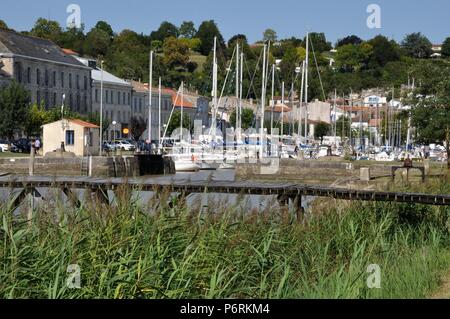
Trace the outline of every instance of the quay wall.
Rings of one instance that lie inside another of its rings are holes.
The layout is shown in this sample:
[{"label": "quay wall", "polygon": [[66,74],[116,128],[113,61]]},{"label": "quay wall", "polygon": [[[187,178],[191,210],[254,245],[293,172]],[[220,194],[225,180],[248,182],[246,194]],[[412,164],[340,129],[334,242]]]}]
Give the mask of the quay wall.
[{"label": "quay wall", "polygon": [[[84,157],[58,158],[36,157],[34,164],[34,175],[64,176],[82,176],[109,177],[136,177],[146,175],[159,175],[174,174],[175,172],[173,161],[162,157],[156,158],[153,156],[151,161],[144,156],[116,156],[112,157]],[[29,158],[2,158],[0,161],[0,172],[12,174],[25,175],[29,175]],[[145,164],[150,164],[152,167],[145,167]]]}]

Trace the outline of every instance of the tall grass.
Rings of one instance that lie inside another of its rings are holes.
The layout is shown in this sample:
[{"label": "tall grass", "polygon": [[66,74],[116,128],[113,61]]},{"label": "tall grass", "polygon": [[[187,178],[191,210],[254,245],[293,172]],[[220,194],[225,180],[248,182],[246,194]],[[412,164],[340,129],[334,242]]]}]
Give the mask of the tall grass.
[{"label": "tall grass", "polygon": [[[333,200],[324,211],[316,212],[301,223],[294,222],[289,211],[272,207],[260,212],[246,210],[241,203],[209,203],[209,207],[186,207],[183,199],[170,200],[167,193],[159,192],[158,196],[145,205],[141,205],[128,193],[117,197],[117,205],[106,206],[87,199],[84,207],[77,209],[57,203],[36,210],[31,222],[25,219],[26,214],[13,216],[5,203],[0,209],[0,298],[425,298],[439,285],[440,276],[450,265],[449,208],[383,203],[357,203],[349,204]],[[78,264],[81,269],[81,289],[69,289],[66,284],[67,268],[71,264]],[[369,275],[366,271],[369,264],[378,264],[381,268],[381,289],[368,289],[366,282]]]}]

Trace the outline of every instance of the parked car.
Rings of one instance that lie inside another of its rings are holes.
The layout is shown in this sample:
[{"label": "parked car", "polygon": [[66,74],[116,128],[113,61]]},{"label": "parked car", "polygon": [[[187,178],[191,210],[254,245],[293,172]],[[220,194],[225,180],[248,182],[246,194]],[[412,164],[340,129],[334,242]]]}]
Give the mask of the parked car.
[{"label": "parked car", "polygon": [[3,152],[6,152],[10,150],[10,143],[8,141],[4,140],[0,140],[0,150],[1,148]]},{"label": "parked car", "polygon": [[115,144],[111,142],[105,141],[102,146],[102,150],[106,152],[111,152],[115,150],[116,149],[116,145]]},{"label": "parked car", "polygon": [[31,151],[31,141],[27,139],[23,138],[21,139],[20,139],[11,143],[11,151],[17,153],[30,153]]},{"label": "parked car", "polygon": [[125,151],[133,151],[137,148],[134,145],[125,140],[119,140],[115,141],[116,148]]}]

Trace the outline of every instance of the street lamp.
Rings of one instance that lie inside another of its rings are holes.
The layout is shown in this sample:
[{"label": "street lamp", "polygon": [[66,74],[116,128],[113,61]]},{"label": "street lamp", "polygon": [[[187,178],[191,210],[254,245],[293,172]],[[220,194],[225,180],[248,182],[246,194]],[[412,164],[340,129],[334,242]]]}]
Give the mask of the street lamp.
[{"label": "street lamp", "polygon": [[64,138],[66,126],[64,122],[64,117],[65,99],[65,94],[63,94],[62,97],[61,115],[61,117],[62,133],[61,150],[63,153],[65,150],[65,145]]}]

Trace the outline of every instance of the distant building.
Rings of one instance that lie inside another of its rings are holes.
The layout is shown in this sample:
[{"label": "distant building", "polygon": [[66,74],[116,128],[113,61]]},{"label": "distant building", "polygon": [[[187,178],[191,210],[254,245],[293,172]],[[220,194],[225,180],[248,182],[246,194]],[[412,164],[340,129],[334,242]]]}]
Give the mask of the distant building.
[{"label": "distant building", "polygon": [[61,143],[64,142],[65,151],[74,153],[77,156],[95,156],[99,155],[99,132],[100,128],[94,124],[79,120],[62,120],[43,125],[43,135],[42,142],[44,155],[55,151],[61,149]]},{"label": "distant building", "polygon": [[[115,76],[107,71],[101,69],[97,64],[95,60],[86,58],[76,57],[81,63],[90,68],[92,80],[92,112],[100,113],[101,103],[101,86],[103,81],[103,117],[111,124],[108,128],[104,136],[105,140],[110,140],[120,138],[129,138],[130,134],[125,132],[131,132],[130,126],[131,112],[132,85],[128,82]],[[111,125],[115,121],[117,125]]]},{"label": "distant building", "polygon": [[[148,124],[149,99],[148,84],[135,81],[130,81],[133,88],[132,103],[131,112],[132,110],[132,116],[143,119]],[[157,140],[159,136],[158,132],[159,122],[159,92],[157,88],[152,88],[152,123],[151,140]],[[162,90],[161,95],[161,136],[163,135],[164,129],[164,125],[168,122],[172,107],[172,94],[166,90]],[[141,138],[147,141],[148,137],[148,129],[143,134]]]},{"label": "distant building", "polygon": [[72,111],[84,114],[91,112],[92,107],[91,98],[92,93],[90,68],[81,63],[71,55],[67,54],[55,44],[48,40],[25,35],[12,31],[0,30],[0,85],[5,85],[13,79],[26,88],[30,95],[30,102],[39,104],[43,103],[46,109],[62,105],[65,94],[65,103]]}]

